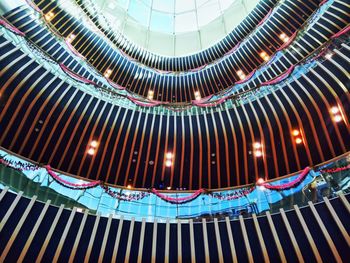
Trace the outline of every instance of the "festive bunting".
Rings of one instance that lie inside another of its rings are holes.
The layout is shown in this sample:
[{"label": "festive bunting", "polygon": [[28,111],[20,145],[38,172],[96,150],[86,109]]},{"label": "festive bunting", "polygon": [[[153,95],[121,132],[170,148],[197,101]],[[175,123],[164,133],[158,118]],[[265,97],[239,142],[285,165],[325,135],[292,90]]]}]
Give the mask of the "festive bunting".
[{"label": "festive bunting", "polygon": [[233,53],[240,47],[241,43],[240,41],[239,43],[234,46],[231,50],[226,53],[225,52],[225,56],[227,56]]},{"label": "festive bunting", "polygon": [[310,167],[306,167],[299,175],[297,178],[290,182],[278,185],[272,185],[268,183],[264,182],[261,183],[259,182],[256,183],[257,186],[262,186],[268,189],[273,190],[282,191],[280,190],[285,190],[296,187],[299,184],[304,180],[310,171],[311,169]]},{"label": "festive bunting", "polygon": [[279,76],[269,81],[264,82],[260,84],[260,86],[264,86],[273,85],[277,84],[286,79],[293,71],[295,66],[294,65],[290,67],[286,72]]},{"label": "festive bunting", "polygon": [[6,21],[0,18],[0,26],[2,26],[6,28],[16,34],[21,36],[25,36],[25,33],[24,33],[15,27],[11,25]]},{"label": "festive bunting", "polygon": [[192,104],[199,107],[213,107],[218,105],[224,102],[229,98],[225,96],[225,97],[220,98],[219,100],[207,102],[205,103],[206,102],[195,101],[197,100],[192,100]]},{"label": "festive bunting", "polygon": [[264,18],[258,23],[257,27],[261,26],[265,21],[269,18],[273,11],[273,9],[270,9],[270,10]]},{"label": "festive bunting", "polygon": [[125,90],[125,87],[119,85],[111,81],[109,78],[105,78],[110,85],[114,88],[118,89],[119,90]]},{"label": "festive bunting", "polygon": [[204,189],[200,189],[188,196],[184,197],[180,197],[176,198],[172,197],[162,194],[156,190],[154,187],[152,190],[153,195],[154,194],[163,200],[174,204],[181,204],[189,202],[195,199],[201,195],[202,193],[206,193]]},{"label": "festive bunting", "polygon": [[71,43],[67,40],[65,40],[65,42],[68,48],[73,54],[82,59],[85,60],[85,57],[78,52],[77,51]]},{"label": "festive bunting", "polygon": [[86,84],[90,84],[96,86],[98,86],[95,82],[88,79],[79,75],[71,70],[62,63],[59,64],[59,65],[64,72],[69,76],[75,79],[76,80],[80,81]]},{"label": "festive bunting", "polygon": [[205,64],[203,65],[193,69],[190,69],[189,72],[196,72],[201,70],[205,68],[208,64]]},{"label": "festive bunting", "polygon": [[350,169],[350,164],[346,165],[348,166],[340,167],[332,168],[328,169],[324,169],[319,172],[323,173],[335,173],[343,171],[348,170]]},{"label": "festive bunting", "polygon": [[337,33],[335,34],[331,37],[332,39],[340,37],[342,35],[347,33],[347,31],[348,33],[350,29],[350,25],[349,23],[346,27]]},{"label": "festive bunting", "polygon": [[145,107],[154,107],[162,104],[166,104],[165,102],[155,101],[152,100],[152,101],[143,102],[129,95],[127,95],[127,98],[131,101],[137,105]]},{"label": "festive bunting", "polygon": [[49,175],[54,179],[62,184],[66,186],[73,187],[77,189],[85,189],[95,187],[99,185],[100,185],[101,182],[99,181],[95,181],[87,183],[78,184],[76,183],[72,183],[63,179],[56,174],[51,168],[49,165],[45,166],[45,167]]},{"label": "festive bunting", "polygon": [[32,8],[36,11],[40,13],[41,13],[41,10],[36,6],[38,5],[34,4],[31,0],[26,0],[26,3]]}]

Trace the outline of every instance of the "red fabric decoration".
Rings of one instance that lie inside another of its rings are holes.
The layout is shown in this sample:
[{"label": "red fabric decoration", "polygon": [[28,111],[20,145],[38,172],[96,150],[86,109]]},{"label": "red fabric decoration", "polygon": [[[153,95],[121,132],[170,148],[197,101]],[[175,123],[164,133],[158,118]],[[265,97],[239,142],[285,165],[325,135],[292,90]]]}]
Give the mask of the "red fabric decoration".
[{"label": "red fabric decoration", "polygon": [[273,11],[272,8],[267,14],[259,23],[257,26],[259,27],[260,26],[269,18]]},{"label": "red fabric decoration", "polygon": [[78,52],[76,50],[71,44],[72,43],[69,43],[66,39],[65,42],[67,46],[72,53],[80,58],[85,60],[85,57],[83,56]]},{"label": "red fabric decoration", "polygon": [[167,195],[162,194],[155,189],[153,187],[152,192],[154,194],[163,200],[166,201],[173,203],[179,204],[183,203],[188,202],[196,198],[200,195],[206,191],[204,189],[200,189],[195,192],[191,195],[184,197],[176,198],[167,196]]},{"label": "red fabric decoration", "polygon": [[272,190],[277,190],[279,191],[288,189],[292,188],[296,186],[303,181],[310,171],[311,169],[310,167],[306,167],[300,174],[297,178],[290,182],[284,184],[278,185],[272,185],[268,183],[262,182],[264,183],[257,183],[256,185],[265,187],[266,188]]},{"label": "red fabric decoration", "polygon": [[274,85],[277,84],[282,81],[286,79],[293,71],[295,66],[294,65],[292,66],[284,73],[278,77],[275,78],[271,80],[260,84],[262,86]]},{"label": "red fabric decoration", "polygon": [[342,35],[347,33],[350,29],[350,25],[349,23],[346,27],[337,33],[335,34],[331,37],[332,39],[340,37]]},{"label": "red fabric decoration", "polygon": [[228,97],[224,96],[226,97],[223,97],[218,100],[210,102],[204,102],[193,100],[192,99],[192,103],[194,106],[203,107],[211,107],[216,106],[224,102],[225,102]]},{"label": "red fabric decoration", "polygon": [[11,31],[16,34],[20,35],[21,36],[25,36],[25,33],[24,33],[15,27],[10,24],[6,21],[0,18],[0,25]]},{"label": "red fabric decoration", "polygon": [[348,166],[340,167],[338,167],[329,169],[325,169],[320,171],[322,173],[335,173],[343,171],[348,170],[350,169],[350,164],[346,165]]},{"label": "red fabric decoration", "polygon": [[231,50],[226,53],[225,52],[225,56],[232,54],[234,52],[240,47],[241,43],[240,41],[238,44],[234,46]]},{"label": "red fabric decoration", "polygon": [[94,182],[80,184],[72,183],[61,178],[53,171],[49,165],[45,166],[45,167],[49,175],[54,178],[54,179],[60,183],[69,187],[80,188],[78,189],[84,188],[88,188],[95,187],[99,185],[100,185],[100,181],[92,181]]},{"label": "red fabric decoration", "polygon": [[144,107],[154,107],[160,105],[165,104],[165,103],[157,101],[150,101],[144,102],[140,101],[137,99],[129,95],[127,95],[127,98],[131,101],[137,105]]},{"label": "red fabric decoration", "polygon": [[208,64],[205,64],[203,65],[193,69],[190,69],[189,72],[196,72],[201,70],[205,68]]},{"label": "red fabric decoration", "polygon": [[324,4],[328,2],[328,0],[324,0],[318,5],[321,6]]},{"label": "red fabric decoration", "polygon": [[26,3],[32,8],[36,11],[40,13],[41,13],[41,11],[37,6],[37,5],[32,2],[33,1],[27,0],[26,1]]},{"label": "red fabric decoration", "polygon": [[118,89],[119,90],[125,90],[125,87],[119,85],[111,81],[109,78],[105,78],[110,85],[114,88]]},{"label": "red fabric decoration", "polygon": [[88,79],[77,74],[71,70],[62,63],[59,64],[62,70],[71,77],[86,84],[90,84],[96,86],[98,86],[95,82]]}]

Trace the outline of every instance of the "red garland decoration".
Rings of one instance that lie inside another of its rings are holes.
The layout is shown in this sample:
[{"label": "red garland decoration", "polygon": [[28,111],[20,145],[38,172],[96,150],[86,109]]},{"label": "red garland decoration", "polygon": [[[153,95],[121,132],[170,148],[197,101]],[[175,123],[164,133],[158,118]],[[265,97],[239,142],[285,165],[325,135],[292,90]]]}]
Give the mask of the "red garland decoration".
[{"label": "red garland decoration", "polygon": [[320,7],[324,4],[328,2],[330,0],[324,0],[319,4],[319,8]]},{"label": "red garland decoration", "polygon": [[150,191],[154,194],[163,200],[174,204],[182,204],[193,200],[197,198],[203,193],[205,193],[205,191],[204,189],[200,189],[196,191],[196,192],[189,196],[177,198],[167,196],[167,195],[162,194],[157,190],[154,188]]},{"label": "red garland decoration", "polygon": [[273,190],[281,191],[282,190],[286,190],[292,188],[293,188],[302,182],[306,177],[310,171],[311,169],[310,167],[306,167],[297,178],[290,182],[284,184],[278,185],[272,185],[268,183],[262,182],[264,183],[259,183],[255,184],[258,186],[262,186],[268,189]]},{"label": "red garland decoration", "polygon": [[100,185],[100,181],[92,181],[94,182],[80,184],[72,183],[61,178],[51,169],[50,165],[45,166],[45,167],[49,175],[53,178],[60,183],[69,187],[72,187],[82,189],[95,187],[99,185]]},{"label": "red garland decoration", "polygon": [[118,90],[125,90],[125,87],[119,85],[111,81],[109,78],[105,77],[105,78],[107,81],[112,87],[117,89]]},{"label": "red garland decoration", "polygon": [[277,84],[286,79],[293,71],[295,67],[293,64],[286,72],[279,76],[269,81],[267,81],[263,83],[260,84],[260,86],[264,86],[273,85]]},{"label": "red garland decoration", "polygon": [[349,30],[350,32],[350,24],[348,24],[345,28],[340,31],[332,36],[331,39],[337,38],[344,34],[346,34]]},{"label": "red garland decoration", "polygon": [[11,25],[6,21],[0,18],[0,26],[2,26],[16,34],[20,35],[21,36],[25,36],[25,33],[24,33],[15,27]]},{"label": "red garland decoration", "polygon": [[218,100],[204,103],[206,102],[201,103],[203,102],[192,100],[192,104],[195,106],[202,107],[211,107],[216,106],[224,102],[225,102],[228,97],[229,96],[226,96],[221,98]]},{"label": "red garland decoration", "polygon": [[271,9],[263,19],[258,23],[257,27],[261,26],[270,16],[272,14],[273,10]]},{"label": "red garland decoration", "polygon": [[223,55],[226,56],[227,56],[233,53],[240,47],[241,43],[240,41],[238,44],[237,44],[230,50],[228,52]]},{"label": "red garland decoration", "polygon": [[40,13],[41,13],[41,10],[36,6],[38,5],[34,4],[31,0],[26,0],[26,3],[32,8],[36,11]]},{"label": "red garland decoration", "polygon": [[328,169],[320,170],[321,173],[335,173],[343,171],[348,170],[350,169],[350,164],[346,165],[348,166],[340,167],[332,168]]},{"label": "red garland decoration", "polygon": [[96,86],[98,86],[95,82],[88,79],[79,75],[71,70],[62,63],[59,64],[59,65],[64,72],[69,76],[73,78],[86,84],[90,84]]},{"label": "red garland decoration", "polygon": [[78,52],[76,50],[71,43],[69,43],[66,39],[65,42],[68,48],[73,54],[82,59],[85,60],[85,57]]},{"label": "red garland decoration", "polygon": [[144,107],[153,107],[165,104],[167,104],[167,102],[153,101],[153,100],[151,101],[143,102],[129,95],[127,95],[127,98],[131,101],[137,105]]},{"label": "red garland decoration", "polygon": [[207,64],[205,64],[203,65],[193,69],[189,69],[189,72],[197,72],[203,69],[209,65]]}]

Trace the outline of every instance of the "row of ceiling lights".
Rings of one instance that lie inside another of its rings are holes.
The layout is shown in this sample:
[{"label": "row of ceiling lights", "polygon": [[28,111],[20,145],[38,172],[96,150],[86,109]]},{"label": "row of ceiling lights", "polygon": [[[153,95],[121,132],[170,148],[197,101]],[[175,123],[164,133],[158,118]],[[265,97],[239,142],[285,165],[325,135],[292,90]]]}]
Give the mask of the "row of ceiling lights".
[{"label": "row of ceiling lights", "polygon": [[[342,121],[343,119],[342,113],[338,106],[333,106],[330,110],[331,115],[334,122],[338,123]],[[253,144],[254,156],[258,158],[263,156],[263,144],[260,142],[256,142]],[[296,144],[302,144],[304,141],[302,137],[303,137],[301,131],[298,129],[293,129],[291,132],[292,135]],[[98,145],[98,141],[94,140],[90,142],[87,152],[90,155],[94,155],[96,152]],[[170,168],[173,164],[174,154],[171,152],[169,152],[165,154],[165,166]]]}]

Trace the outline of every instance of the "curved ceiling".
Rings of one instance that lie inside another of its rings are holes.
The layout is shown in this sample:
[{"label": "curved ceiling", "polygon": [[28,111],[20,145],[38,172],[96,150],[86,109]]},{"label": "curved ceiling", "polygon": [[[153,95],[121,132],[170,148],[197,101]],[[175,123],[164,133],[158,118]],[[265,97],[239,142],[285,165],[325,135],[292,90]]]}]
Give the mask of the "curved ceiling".
[{"label": "curved ceiling", "polygon": [[244,19],[254,8],[260,0],[151,0],[99,0],[93,2],[107,19],[115,30],[122,33],[129,39],[145,49],[158,54],[169,56],[182,56],[197,52],[207,48],[211,46],[224,37]]}]

